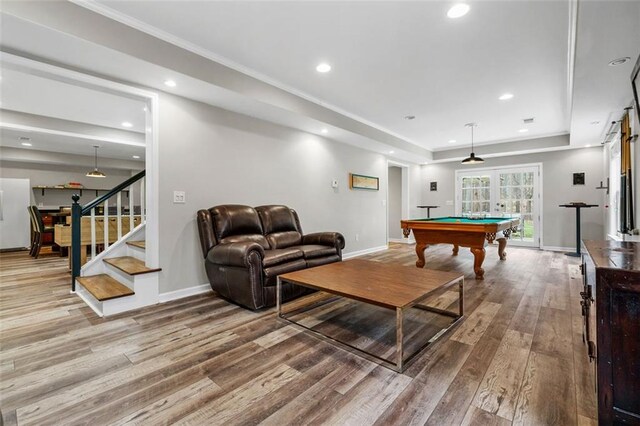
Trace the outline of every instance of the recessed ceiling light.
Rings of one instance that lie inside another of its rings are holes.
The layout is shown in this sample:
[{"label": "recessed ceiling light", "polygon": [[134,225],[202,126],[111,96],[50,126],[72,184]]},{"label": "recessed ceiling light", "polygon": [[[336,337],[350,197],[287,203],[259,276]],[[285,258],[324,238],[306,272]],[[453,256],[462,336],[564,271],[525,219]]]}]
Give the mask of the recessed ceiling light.
[{"label": "recessed ceiling light", "polygon": [[322,135],[323,134],[327,134],[328,133],[328,129],[324,128],[321,130]]},{"label": "recessed ceiling light", "polygon": [[409,120],[414,120],[416,117],[413,115],[408,115],[404,117],[404,119]]},{"label": "recessed ceiling light", "polygon": [[33,145],[30,143],[26,142],[22,142],[21,145],[23,146],[30,147]]},{"label": "recessed ceiling light", "polygon": [[137,155],[133,155],[132,158],[137,159],[139,159],[141,157]]},{"label": "recessed ceiling light", "polygon": [[529,131],[529,129],[524,128],[519,130],[520,133],[524,133]]},{"label": "recessed ceiling light", "polygon": [[147,111],[147,107],[145,105],[143,108],[144,113],[145,112]]},{"label": "recessed ceiling light", "polygon": [[591,147],[591,146],[592,145],[588,144],[584,147],[588,148]]},{"label": "recessed ceiling light", "polygon": [[176,87],[176,82],[172,80],[167,80],[163,83],[167,86],[170,87]]},{"label": "recessed ceiling light", "polygon": [[133,127],[133,124],[129,122],[125,122],[127,121],[123,122],[122,121],[121,125],[126,128],[130,128]]},{"label": "recessed ceiling light", "polygon": [[461,17],[467,14],[470,9],[470,6],[464,3],[458,3],[453,6],[448,10],[447,15],[448,17],[453,19]]},{"label": "recessed ceiling light", "polygon": [[393,149],[392,151],[389,151],[389,154],[393,154],[394,153]]},{"label": "recessed ceiling light", "polygon": [[610,66],[616,66],[621,65],[627,62],[632,58],[629,57],[623,57],[612,60],[607,64]]},{"label": "recessed ceiling light", "polygon": [[499,100],[508,100],[513,98],[514,96],[513,94],[509,93],[505,93],[499,97]]},{"label": "recessed ceiling light", "polygon": [[428,162],[424,162],[421,164],[425,165],[430,164]]},{"label": "recessed ceiling light", "polygon": [[596,125],[600,124],[600,121],[593,121],[589,124],[594,125]]},{"label": "recessed ceiling light", "polygon": [[316,71],[321,73],[325,73],[329,72],[332,68],[331,65],[330,65],[326,63],[321,63],[317,65],[316,70]]},{"label": "recessed ceiling light", "polygon": [[450,140],[447,142],[451,144],[456,143],[456,140],[452,140],[454,139]]}]

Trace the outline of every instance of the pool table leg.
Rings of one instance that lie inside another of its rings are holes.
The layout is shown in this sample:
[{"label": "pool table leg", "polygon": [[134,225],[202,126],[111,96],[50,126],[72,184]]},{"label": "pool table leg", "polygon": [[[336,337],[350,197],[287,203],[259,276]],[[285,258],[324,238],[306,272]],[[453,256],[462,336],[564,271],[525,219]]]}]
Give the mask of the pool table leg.
[{"label": "pool table leg", "polygon": [[476,275],[476,280],[483,280],[484,270],[482,267],[482,264],[484,260],[486,251],[485,251],[484,247],[479,248],[475,247],[470,248],[470,249],[474,256],[474,271]]},{"label": "pool table leg", "polygon": [[459,246],[454,244],[453,248],[452,253],[454,256],[457,256],[459,251]]},{"label": "pool table leg", "polygon": [[425,256],[424,252],[427,247],[427,243],[421,243],[417,242],[416,245],[416,252],[418,259],[416,262],[416,267],[421,268],[425,267]]},{"label": "pool table leg", "polygon": [[501,260],[506,260],[506,254],[505,250],[507,243],[507,242],[506,238],[501,238],[497,240],[498,242],[498,253]]}]

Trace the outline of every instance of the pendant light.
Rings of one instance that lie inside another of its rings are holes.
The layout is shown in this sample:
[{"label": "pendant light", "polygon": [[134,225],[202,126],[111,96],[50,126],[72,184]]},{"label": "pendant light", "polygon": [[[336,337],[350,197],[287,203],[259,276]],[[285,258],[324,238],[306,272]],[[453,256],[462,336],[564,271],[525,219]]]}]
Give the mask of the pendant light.
[{"label": "pendant light", "polygon": [[86,174],[87,177],[102,178],[106,177],[106,175],[102,172],[98,170],[97,149],[98,151],[99,146],[95,145],[94,144],[95,152],[95,166],[94,170],[91,171]]},{"label": "pendant light", "polygon": [[468,123],[464,125],[471,128],[471,152],[469,157],[462,160],[462,164],[469,164],[482,163],[485,161],[481,158],[475,156],[473,145],[474,140],[474,136],[473,129],[478,125],[475,123]]}]

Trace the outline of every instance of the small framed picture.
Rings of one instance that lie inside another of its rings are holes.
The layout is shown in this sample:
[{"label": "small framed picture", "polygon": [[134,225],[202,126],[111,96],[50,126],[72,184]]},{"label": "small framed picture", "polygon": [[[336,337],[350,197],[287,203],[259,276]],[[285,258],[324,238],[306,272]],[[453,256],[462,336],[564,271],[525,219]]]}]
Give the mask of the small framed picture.
[{"label": "small framed picture", "polygon": [[585,173],[583,172],[579,172],[581,173],[573,173],[573,185],[585,185]]},{"label": "small framed picture", "polygon": [[437,191],[437,182],[430,182],[430,191]]}]

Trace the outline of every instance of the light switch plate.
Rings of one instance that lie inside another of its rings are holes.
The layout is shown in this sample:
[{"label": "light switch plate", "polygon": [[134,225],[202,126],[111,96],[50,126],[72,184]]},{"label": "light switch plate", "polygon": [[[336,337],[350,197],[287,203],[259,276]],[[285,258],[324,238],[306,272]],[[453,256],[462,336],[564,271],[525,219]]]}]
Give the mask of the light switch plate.
[{"label": "light switch plate", "polygon": [[186,203],[186,196],[185,191],[174,191],[173,194],[173,202],[174,204],[181,203]]},{"label": "light switch plate", "polygon": [[332,188],[338,188],[338,180],[334,178],[332,181]]}]

